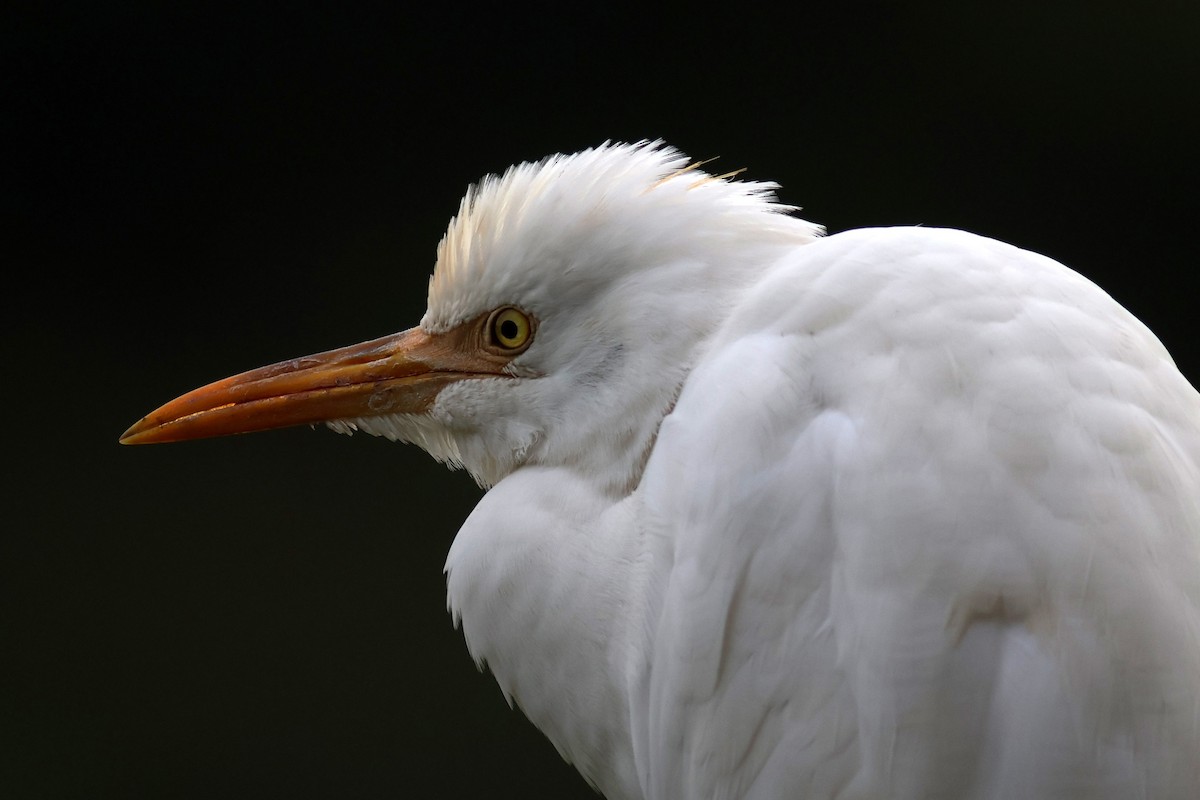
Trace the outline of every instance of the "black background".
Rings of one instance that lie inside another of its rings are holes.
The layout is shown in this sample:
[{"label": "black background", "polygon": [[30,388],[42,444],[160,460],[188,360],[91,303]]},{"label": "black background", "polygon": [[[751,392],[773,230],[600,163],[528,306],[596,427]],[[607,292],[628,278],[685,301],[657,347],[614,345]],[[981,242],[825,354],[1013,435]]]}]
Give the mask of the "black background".
[{"label": "black background", "polygon": [[593,4],[402,10],[401,5],[215,7],[210,3],[46,8],[3,18],[5,297],[6,528],[0,541],[4,678],[0,691],[0,794],[11,797],[414,796],[592,797],[591,791],[473,665],[445,611],[442,563],[453,534],[480,494],[466,475],[447,473],[415,448],[300,429],[174,446],[120,448],[115,439],[133,420],[184,390],[235,371],[400,330],[419,320],[436,243],[467,184],[510,163],[614,140],[662,137],[694,157],[784,185],[779,195],[834,232],[864,225],[917,223],[965,228],[1045,252],[1093,278],[1158,332],[1193,382],[1200,376],[1200,352],[1194,342],[1198,24],[1195,2],[1106,4],[1082,2],[836,4],[621,13]]}]

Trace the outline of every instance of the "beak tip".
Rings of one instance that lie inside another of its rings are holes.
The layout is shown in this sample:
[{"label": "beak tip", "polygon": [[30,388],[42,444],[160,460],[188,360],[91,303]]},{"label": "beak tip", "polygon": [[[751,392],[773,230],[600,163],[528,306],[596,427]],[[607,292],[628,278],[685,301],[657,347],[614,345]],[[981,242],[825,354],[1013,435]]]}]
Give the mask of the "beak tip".
[{"label": "beak tip", "polygon": [[118,439],[118,443],[122,445],[131,445],[142,444],[141,436],[144,432],[146,419],[143,418],[128,428]]}]

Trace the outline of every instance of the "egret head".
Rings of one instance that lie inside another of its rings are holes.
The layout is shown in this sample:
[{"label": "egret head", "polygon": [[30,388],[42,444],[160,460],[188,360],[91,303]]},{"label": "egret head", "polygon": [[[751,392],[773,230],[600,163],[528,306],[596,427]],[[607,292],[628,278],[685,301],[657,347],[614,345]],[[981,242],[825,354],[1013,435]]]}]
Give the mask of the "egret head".
[{"label": "egret head", "polygon": [[204,387],[169,403],[134,425],[122,439],[130,443],[169,441],[321,421],[342,432],[357,430],[415,443],[449,465],[465,467],[482,485],[491,485],[524,463],[577,467],[586,471],[604,463],[604,484],[616,492],[635,480],[653,437],[697,355],[750,279],[787,249],[816,237],[820,228],[786,214],[791,208],[772,201],[773,184],[734,181],[706,173],[669,146],[645,143],[611,145],[516,166],[469,189],[440,246],[429,288],[428,309],[418,328],[364,344],[262,368]]}]

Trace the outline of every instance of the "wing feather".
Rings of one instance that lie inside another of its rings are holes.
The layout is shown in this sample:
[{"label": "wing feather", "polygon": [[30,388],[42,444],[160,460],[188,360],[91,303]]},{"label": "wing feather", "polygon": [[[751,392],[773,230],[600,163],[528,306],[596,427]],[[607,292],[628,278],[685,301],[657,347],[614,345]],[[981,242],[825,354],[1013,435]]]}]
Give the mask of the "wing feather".
[{"label": "wing feather", "polygon": [[664,543],[658,565],[661,596],[647,611],[648,653],[635,676],[633,720],[638,771],[648,797],[854,797],[858,798],[1191,797],[1200,779],[1200,399],[1150,332],[1093,284],[1051,260],[968,234],[930,228],[844,233],[803,247],[746,296],[690,379],[661,432],[640,488],[648,532]]}]

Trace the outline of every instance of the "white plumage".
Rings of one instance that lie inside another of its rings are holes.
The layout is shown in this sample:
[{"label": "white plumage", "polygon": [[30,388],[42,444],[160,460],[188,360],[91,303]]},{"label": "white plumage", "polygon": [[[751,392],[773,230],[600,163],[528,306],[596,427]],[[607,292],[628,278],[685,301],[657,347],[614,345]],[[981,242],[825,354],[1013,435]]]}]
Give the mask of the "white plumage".
[{"label": "white plumage", "polygon": [[[605,146],[516,168],[471,190],[440,249],[419,341],[456,337],[456,366],[422,350],[421,399],[397,407],[371,372],[368,414],[338,412],[331,425],[412,441],[492,487],[459,532],[447,559],[450,606],[473,655],[574,765],[609,798],[1195,798],[1200,781],[1200,398],[1150,331],[1088,280],[1049,259],[964,232],[926,228],[864,229],[826,237],[770,199],[770,186],[707,176],[668,147],[644,144]],[[221,402],[175,401],[131,428],[128,441],[153,441],[271,427],[258,416],[192,432],[184,426],[255,404],[230,389],[277,380],[275,366],[218,384]],[[496,348],[486,327],[505,306],[528,315],[533,331],[523,349]],[[417,392],[407,348],[409,371],[387,379],[387,392]],[[302,401],[293,387],[253,395],[312,404],[312,383]],[[471,346],[500,364],[463,368]],[[283,365],[302,374],[312,361]]]}]

